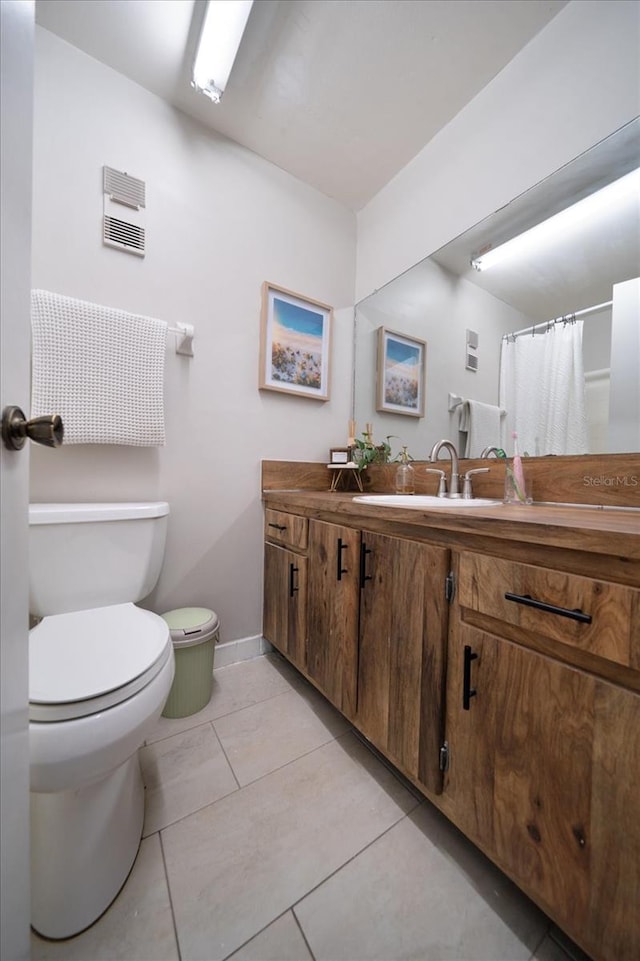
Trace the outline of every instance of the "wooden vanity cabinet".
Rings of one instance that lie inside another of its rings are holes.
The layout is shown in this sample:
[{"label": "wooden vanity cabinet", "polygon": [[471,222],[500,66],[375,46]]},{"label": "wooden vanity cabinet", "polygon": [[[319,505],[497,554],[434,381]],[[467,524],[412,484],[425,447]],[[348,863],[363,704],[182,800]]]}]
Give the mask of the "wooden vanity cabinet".
[{"label": "wooden vanity cabinet", "polygon": [[[631,616],[638,606],[638,590],[536,566],[502,563],[498,558],[461,554],[458,604],[449,635],[446,733],[451,755],[443,795],[443,808],[468,837],[476,842],[597,961],[636,961],[640,956],[640,697],[634,692],[569,663],[572,649],[591,651],[590,668],[602,660],[602,673],[607,673],[607,664],[633,660],[638,626]],[[505,601],[505,593],[542,602],[542,609]],[[560,661],[547,653],[548,637],[557,637],[564,659]],[[591,616],[591,622],[554,612],[552,608]]]},{"label": "wooden vanity cabinet", "polygon": [[265,634],[333,703],[474,842],[596,961],[637,961],[640,957],[640,598],[633,549],[623,564],[610,564],[608,554],[551,544],[514,551],[512,538],[439,534],[436,525],[394,533],[390,523],[375,532],[352,525],[267,511],[265,570]]},{"label": "wooden vanity cabinet", "polygon": [[[446,591],[450,551],[428,544],[312,519],[308,523],[308,540],[304,558],[269,542],[265,545],[265,582],[264,635],[317,685],[329,700],[364,733],[367,738],[407,774],[436,795],[442,790],[441,749],[443,738],[446,649],[448,606]],[[267,537],[283,537],[277,526],[292,528],[286,517],[267,518]],[[292,597],[293,571],[300,590]],[[304,625],[307,632],[304,644],[301,633]],[[307,591],[305,608],[303,596],[305,581]]]},{"label": "wooden vanity cabinet", "polygon": [[263,636],[302,671],[306,671],[307,661],[307,567],[308,519],[279,511],[267,510],[265,516],[265,532],[266,536],[264,565]]}]

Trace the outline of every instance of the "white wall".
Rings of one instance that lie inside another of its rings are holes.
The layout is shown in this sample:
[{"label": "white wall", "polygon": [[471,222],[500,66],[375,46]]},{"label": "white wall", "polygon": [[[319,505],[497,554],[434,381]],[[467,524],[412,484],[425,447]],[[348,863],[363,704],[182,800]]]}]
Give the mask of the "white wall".
[{"label": "white wall", "polygon": [[[148,605],[159,611],[190,604],[213,607],[221,617],[223,641],[261,633],[262,517],[259,466],[261,458],[324,459],[330,447],[346,442],[350,404],[355,258],[355,217],[351,212],[229,140],[213,135],[139,86],[38,27],[36,51],[33,242],[33,286],[162,319],[173,325],[181,320],[196,325],[195,359],[177,356],[170,345],[166,361],[166,448],[76,447],[32,451],[32,500],[168,499],[172,510],[164,570]],[[335,306],[332,399],[326,404],[258,391],[260,286],[266,280]],[[101,171],[104,163],[146,180],[148,254],[143,260],[101,245]]]},{"label": "white wall", "polygon": [[637,54],[640,31],[640,4],[635,0],[573,0],[358,214],[357,300],[363,298],[638,115],[640,111],[640,59]]}]

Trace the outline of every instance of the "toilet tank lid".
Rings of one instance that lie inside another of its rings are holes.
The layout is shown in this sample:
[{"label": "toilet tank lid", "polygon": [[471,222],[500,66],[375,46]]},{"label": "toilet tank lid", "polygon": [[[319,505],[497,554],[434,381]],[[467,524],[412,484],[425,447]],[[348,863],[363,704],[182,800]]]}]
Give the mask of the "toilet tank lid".
[{"label": "toilet tank lid", "polygon": [[152,518],[161,517],[169,514],[169,504],[165,501],[151,502],[91,503],[38,503],[29,505],[29,524],[34,525],[124,520],[138,518]]}]

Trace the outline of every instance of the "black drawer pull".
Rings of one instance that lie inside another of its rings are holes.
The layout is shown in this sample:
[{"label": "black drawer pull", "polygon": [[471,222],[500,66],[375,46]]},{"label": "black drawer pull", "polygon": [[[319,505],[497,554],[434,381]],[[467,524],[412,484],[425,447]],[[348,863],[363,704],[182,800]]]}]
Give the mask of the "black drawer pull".
[{"label": "black drawer pull", "polygon": [[336,573],[337,581],[341,581],[342,575],[348,573],[348,569],[342,568],[342,552],[348,549],[348,545],[343,543],[342,539],[338,537],[337,546],[337,564]]},{"label": "black drawer pull", "polygon": [[551,613],[569,618],[584,623],[592,623],[592,616],[578,609],[568,609],[560,607],[537,600],[528,595],[521,595],[505,592],[504,599],[520,604]]},{"label": "black drawer pull", "polygon": [[286,525],[282,525],[270,522],[269,524],[268,522],[268,527],[273,528],[279,531],[283,531],[287,530]]},{"label": "black drawer pull", "polygon": [[470,710],[470,699],[476,695],[477,691],[471,687],[471,665],[472,661],[478,658],[478,654],[472,651],[472,648],[468,645],[464,645],[463,675],[463,710],[467,711]]},{"label": "black drawer pull", "polygon": [[364,540],[361,545],[360,554],[360,589],[365,588],[365,582],[373,579],[371,575],[366,573],[366,569],[367,563],[366,564],[367,555],[372,554],[371,549],[367,548]]},{"label": "black drawer pull", "polygon": [[299,572],[299,568],[294,565],[294,563],[290,563],[289,580],[289,597],[293,598],[294,594],[300,589],[295,583],[295,574]]}]

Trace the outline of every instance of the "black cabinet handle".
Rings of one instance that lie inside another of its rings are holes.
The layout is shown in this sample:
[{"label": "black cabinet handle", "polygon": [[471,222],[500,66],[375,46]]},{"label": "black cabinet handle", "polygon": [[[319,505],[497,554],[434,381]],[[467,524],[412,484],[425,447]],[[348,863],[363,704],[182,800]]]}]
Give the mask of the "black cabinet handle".
[{"label": "black cabinet handle", "polygon": [[368,575],[366,572],[366,561],[367,555],[371,554],[371,549],[366,548],[366,543],[362,541],[360,552],[360,589],[363,589],[367,580],[372,580],[372,575]]},{"label": "black cabinet handle", "polygon": [[348,545],[343,543],[342,539],[338,537],[337,546],[337,565],[336,576],[338,581],[342,580],[342,575],[348,573],[348,569],[342,568],[342,552],[348,549]]},{"label": "black cabinet handle", "polygon": [[273,528],[279,531],[283,531],[287,530],[286,525],[282,525],[270,522],[269,524],[268,522],[268,527]]},{"label": "black cabinet handle", "polygon": [[470,708],[470,699],[476,695],[477,691],[471,687],[471,665],[472,661],[478,658],[478,654],[472,651],[472,648],[468,645],[464,645],[463,676],[463,710],[468,711]]},{"label": "black cabinet handle", "polygon": [[299,588],[295,583],[295,574],[299,572],[299,568],[294,565],[294,563],[290,563],[289,568],[289,597],[292,598]]},{"label": "black cabinet handle", "polygon": [[578,609],[568,609],[560,607],[537,600],[528,595],[520,595],[508,592],[505,592],[505,599],[522,605],[532,607],[539,610],[569,618],[584,623],[592,623],[592,616]]}]

